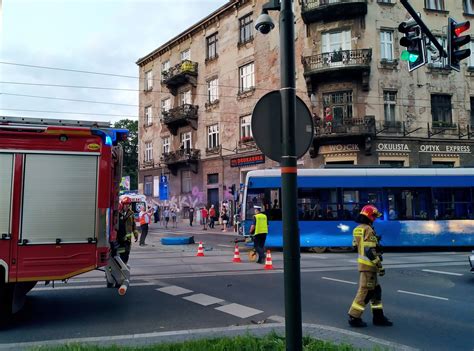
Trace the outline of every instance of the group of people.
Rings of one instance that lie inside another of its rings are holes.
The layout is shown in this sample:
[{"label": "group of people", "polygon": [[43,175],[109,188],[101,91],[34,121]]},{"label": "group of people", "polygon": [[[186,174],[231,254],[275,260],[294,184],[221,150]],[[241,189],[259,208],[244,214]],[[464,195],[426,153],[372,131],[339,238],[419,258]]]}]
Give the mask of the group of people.
[{"label": "group of people", "polygon": [[203,226],[202,230],[207,230],[207,228],[214,229],[215,227],[215,223],[220,221],[221,225],[221,231],[226,232],[230,223],[229,216],[229,208],[223,204],[218,214],[213,204],[212,204],[209,209],[205,206],[201,206],[197,211],[192,206],[189,211],[189,223],[192,227],[195,216],[198,222]]}]

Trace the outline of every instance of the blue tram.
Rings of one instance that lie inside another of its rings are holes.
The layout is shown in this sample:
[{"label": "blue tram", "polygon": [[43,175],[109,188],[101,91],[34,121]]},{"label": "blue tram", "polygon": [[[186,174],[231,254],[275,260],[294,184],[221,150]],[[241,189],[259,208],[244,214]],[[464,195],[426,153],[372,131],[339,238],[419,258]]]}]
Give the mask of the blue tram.
[{"label": "blue tram", "polygon": [[[301,247],[314,248],[339,247],[350,247],[352,242],[352,230],[357,225],[354,221],[363,205],[371,203],[375,205],[384,215],[374,223],[377,233],[382,236],[382,245],[392,247],[474,247],[474,168],[439,168],[371,169],[354,168],[350,169],[298,169],[298,213]],[[243,234],[248,235],[253,213],[253,205],[262,206],[269,220],[269,230],[266,247],[282,247],[281,174],[279,169],[250,171],[247,175],[241,216],[245,217],[242,227]]]}]

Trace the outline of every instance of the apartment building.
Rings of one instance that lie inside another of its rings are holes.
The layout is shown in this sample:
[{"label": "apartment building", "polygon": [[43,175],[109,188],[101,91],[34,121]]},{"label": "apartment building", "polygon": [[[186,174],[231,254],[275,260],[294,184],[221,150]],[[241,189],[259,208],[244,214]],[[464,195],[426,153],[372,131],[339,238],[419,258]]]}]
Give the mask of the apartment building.
[{"label": "apartment building", "polygon": [[[296,76],[297,94],[313,113],[315,136],[310,152],[298,161],[299,167],[314,168],[332,164],[367,165],[383,165],[399,167],[421,167],[435,165],[449,167],[474,166],[474,84],[474,56],[462,61],[460,73],[446,69],[444,61],[428,50],[428,64],[410,73],[406,62],[399,60],[400,52],[398,25],[409,17],[398,0],[301,0],[294,3],[295,21]],[[167,175],[170,200],[182,208],[233,199],[232,191],[242,184],[249,170],[278,167],[277,163],[265,157],[254,142],[251,129],[251,113],[259,98],[280,86],[279,35],[278,26],[266,36],[255,31],[254,24],[265,2],[261,0],[232,0],[202,20],[137,61],[140,71],[139,174],[139,190],[158,201],[160,175]],[[461,21],[474,17],[473,0],[412,0],[411,4],[421,15],[426,24],[445,46],[448,17]],[[278,23],[278,12],[270,12],[274,22]],[[474,53],[474,41],[469,45]]]}]

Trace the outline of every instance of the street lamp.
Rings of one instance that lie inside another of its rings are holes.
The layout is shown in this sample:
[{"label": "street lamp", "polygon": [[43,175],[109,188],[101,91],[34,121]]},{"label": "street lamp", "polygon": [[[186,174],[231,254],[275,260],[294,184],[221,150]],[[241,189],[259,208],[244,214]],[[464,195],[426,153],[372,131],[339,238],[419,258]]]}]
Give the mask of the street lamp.
[{"label": "street lamp", "polygon": [[284,270],[285,302],[285,316],[286,350],[302,351],[301,285],[300,268],[300,238],[297,219],[297,164],[295,132],[296,126],[295,50],[294,45],[294,16],[292,8],[292,0],[271,0],[263,5],[261,14],[256,21],[255,29],[264,34],[268,34],[274,27],[273,21],[267,12],[271,10],[280,10],[279,22],[280,34],[280,61],[281,83],[280,93],[281,99],[282,123],[281,127],[282,155],[280,164],[282,181],[282,212],[283,234]]}]

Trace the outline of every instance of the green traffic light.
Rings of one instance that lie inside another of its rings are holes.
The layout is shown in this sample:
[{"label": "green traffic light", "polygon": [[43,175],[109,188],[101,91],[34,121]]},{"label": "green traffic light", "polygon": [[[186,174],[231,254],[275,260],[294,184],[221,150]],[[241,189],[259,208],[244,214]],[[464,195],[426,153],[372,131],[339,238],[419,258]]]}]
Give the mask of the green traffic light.
[{"label": "green traffic light", "polygon": [[419,54],[415,52],[410,52],[406,50],[403,50],[401,54],[401,60],[408,61],[412,63],[417,61],[419,57]]}]

